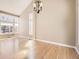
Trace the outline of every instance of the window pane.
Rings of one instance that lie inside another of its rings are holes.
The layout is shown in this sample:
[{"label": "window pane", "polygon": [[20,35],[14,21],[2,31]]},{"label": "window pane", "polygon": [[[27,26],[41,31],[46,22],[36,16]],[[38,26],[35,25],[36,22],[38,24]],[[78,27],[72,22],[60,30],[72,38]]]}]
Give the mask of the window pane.
[{"label": "window pane", "polygon": [[0,33],[6,33],[15,32],[13,31],[17,32],[18,30],[17,26],[18,28],[18,17],[10,16],[11,15],[0,14]]}]

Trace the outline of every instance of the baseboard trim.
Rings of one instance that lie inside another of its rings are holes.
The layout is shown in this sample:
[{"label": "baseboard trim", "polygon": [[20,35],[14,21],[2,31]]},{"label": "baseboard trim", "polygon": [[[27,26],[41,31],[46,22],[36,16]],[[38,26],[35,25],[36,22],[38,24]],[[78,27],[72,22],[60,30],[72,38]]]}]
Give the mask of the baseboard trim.
[{"label": "baseboard trim", "polygon": [[75,49],[79,56],[79,52],[76,46]]},{"label": "baseboard trim", "polygon": [[77,48],[77,47],[65,44],[54,42],[49,41],[45,40],[37,39],[35,40],[39,41],[51,44],[61,46],[71,48],[75,49],[79,56],[79,52]]},{"label": "baseboard trim", "polygon": [[73,46],[65,44],[54,42],[49,41],[45,40],[37,39],[35,40],[43,42],[56,45],[66,47],[71,48],[75,48],[75,46]]}]

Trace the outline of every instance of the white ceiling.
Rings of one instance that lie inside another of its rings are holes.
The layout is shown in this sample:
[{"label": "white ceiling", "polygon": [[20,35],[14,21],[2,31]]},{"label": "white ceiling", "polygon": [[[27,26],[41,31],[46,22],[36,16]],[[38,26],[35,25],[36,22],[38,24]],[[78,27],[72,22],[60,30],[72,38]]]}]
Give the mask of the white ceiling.
[{"label": "white ceiling", "polygon": [[24,10],[30,3],[32,0],[0,0],[0,10],[12,13],[18,15],[20,15]]}]

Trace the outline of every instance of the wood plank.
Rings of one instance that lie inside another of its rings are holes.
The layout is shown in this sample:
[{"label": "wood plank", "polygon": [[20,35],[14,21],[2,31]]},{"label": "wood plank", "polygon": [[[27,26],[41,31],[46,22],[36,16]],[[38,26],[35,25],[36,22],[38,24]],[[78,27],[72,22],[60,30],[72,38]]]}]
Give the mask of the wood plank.
[{"label": "wood plank", "polygon": [[75,50],[73,48],[69,48],[55,45],[50,44],[38,41],[36,41],[36,59],[79,59],[79,57]]}]

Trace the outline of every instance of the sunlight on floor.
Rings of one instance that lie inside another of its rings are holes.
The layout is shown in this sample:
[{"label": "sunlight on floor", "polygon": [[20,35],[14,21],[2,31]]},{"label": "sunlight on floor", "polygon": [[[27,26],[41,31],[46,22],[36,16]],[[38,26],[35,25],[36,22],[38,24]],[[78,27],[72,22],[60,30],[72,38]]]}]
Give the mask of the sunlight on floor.
[{"label": "sunlight on floor", "polygon": [[[34,40],[30,40],[24,39],[20,38],[22,39],[16,38],[10,38],[12,39],[8,39],[0,41],[0,59],[35,59],[34,56],[34,52],[35,46],[34,48],[35,43]],[[30,56],[31,56],[31,57],[30,58]]]},{"label": "sunlight on floor", "polygon": [[[29,40],[28,45],[29,49],[28,53],[29,51],[28,59],[35,59],[35,41],[33,40]],[[31,57],[30,58],[30,56],[31,56]]]},{"label": "sunlight on floor", "polygon": [[[15,59],[34,59],[34,47],[35,43],[34,40],[30,40],[25,44],[24,49],[23,49],[19,52],[16,54]],[[31,56],[31,57],[30,58],[30,56]]]}]

